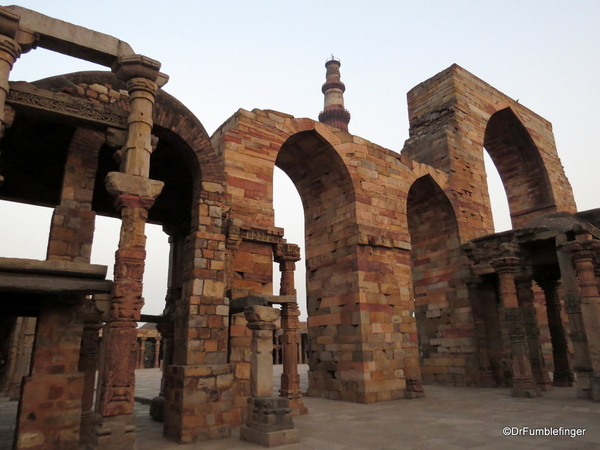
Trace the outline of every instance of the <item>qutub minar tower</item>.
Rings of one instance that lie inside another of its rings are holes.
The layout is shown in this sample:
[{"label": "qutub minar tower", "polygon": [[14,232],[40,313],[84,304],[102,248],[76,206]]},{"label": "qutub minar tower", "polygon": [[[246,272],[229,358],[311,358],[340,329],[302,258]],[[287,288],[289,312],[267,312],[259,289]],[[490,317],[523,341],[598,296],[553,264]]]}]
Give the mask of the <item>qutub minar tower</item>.
[{"label": "qutub minar tower", "polygon": [[350,120],[350,113],[345,109],[343,95],[345,91],[345,87],[344,83],[340,81],[340,70],[341,62],[332,55],[330,59],[324,64],[327,70],[326,75],[326,81],[321,88],[324,95],[324,110],[319,114],[318,119],[321,122],[338,128],[344,131],[348,132],[348,124]]}]

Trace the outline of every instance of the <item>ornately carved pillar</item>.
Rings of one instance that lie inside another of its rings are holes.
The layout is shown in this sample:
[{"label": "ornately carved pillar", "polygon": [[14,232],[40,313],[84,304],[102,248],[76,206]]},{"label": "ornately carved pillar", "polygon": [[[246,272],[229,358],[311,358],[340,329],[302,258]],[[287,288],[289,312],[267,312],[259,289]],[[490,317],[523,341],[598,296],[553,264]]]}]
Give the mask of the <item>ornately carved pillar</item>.
[{"label": "ornately carved pillar", "polygon": [[137,325],[143,304],[142,295],[146,237],[144,232],[149,210],[162,189],[164,183],[149,179],[150,157],[153,149],[151,135],[153,106],[158,87],[160,63],[140,55],[119,58],[113,70],[119,78],[126,82],[129,94],[130,110],[127,142],[121,154],[121,172],[110,172],[105,181],[107,189],[116,199],[115,206],[120,213],[122,222],[118,249],[115,254],[114,287],[108,323],[103,336],[104,364],[100,369],[98,402],[97,402],[98,424],[95,446],[99,449],[133,449],[135,445],[134,403],[135,373],[137,362]]},{"label": "ornately carved pillar", "polygon": [[[37,34],[20,27],[20,16],[7,9],[0,7],[0,140],[4,135],[5,129],[10,127],[14,118],[14,111],[6,102],[9,90],[9,76],[15,61],[19,58],[22,53],[25,53],[37,46],[38,36]],[[0,186],[4,178],[0,176]]]},{"label": "ornately carved pillar", "polygon": [[500,295],[503,307],[504,325],[507,329],[511,353],[510,362],[513,385],[511,395],[518,397],[538,397],[540,394],[536,387],[531,367],[528,347],[525,341],[525,331],[522,311],[519,306],[514,276],[519,267],[519,259],[511,256],[498,258],[491,263],[498,275]]},{"label": "ornately carved pillar", "polygon": [[532,287],[532,278],[527,275],[516,278],[515,283],[517,288],[518,298],[523,314],[525,331],[530,357],[531,366],[534,378],[538,388],[543,391],[547,391],[552,389],[552,383],[545,365],[540,342],[540,334],[537,316],[537,311],[534,304],[534,293]]},{"label": "ornately carved pillar", "polygon": [[600,251],[600,241],[591,240],[579,241],[568,244],[565,248],[573,253],[573,261],[577,276],[580,291],[581,303],[580,307],[584,330],[586,336],[592,371],[590,382],[591,396],[594,401],[600,401],[600,296],[597,279],[595,273],[594,255]]},{"label": "ornately carved pillar", "polygon": [[102,327],[99,312],[95,305],[95,301],[87,298],[84,307],[84,323],[81,344],[80,356],[78,370],[84,374],[82,401],[81,428],[79,443],[85,449],[92,435],[94,422],[94,412],[93,410],[96,373],[98,366],[99,331]]},{"label": "ornately carved pillar", "polygon": [[161,336],[157,336],[155,340],[154,353],[154,368],[158,368],[160,367],[160,363],[159,358],[160,354],[161,340],[162,340]]},{"label": "ornately carved pillar", "polygon": [[552,343],[554,364],[553,385],[564,387],[572,386],[574,381],[574,374],[571,365],[569,354],[566,332],[561,316],[561,309],[559,293],[560,280],[550,279],[541,279],[537,278],[536,282],[544,292],[549,329]]},{"label": "ornately carved pillar", "polygon": [[477,276],[473,276],[463,280],[467,286],[472,309],[478,353],[480,370],[480,380],[481,387],[497,387],[494,377],[490,362],[487,341],[487,334],[485,320],[478,287],[481,282],[481,278]]},{"label": "ornately carved pillar", "polygon": [[[283,332],[282,338],[283,354],[283,372],[281,378],[281,384],[280,395],[290,399],[290,406],[295,414],[308,414],[308,409],[304,406],[298,370],[298,360],[300,341],[300,336],[298,332],[300,311],[297,302],[292,303],[283,303],[281,311],[281,324]],[[295,263],[300,260],[300,247],[294,244],[279,244],[274,247],[274,261],[279,263],[281,274],[279,295],[296,295],[296,290],[294,284]]]}]

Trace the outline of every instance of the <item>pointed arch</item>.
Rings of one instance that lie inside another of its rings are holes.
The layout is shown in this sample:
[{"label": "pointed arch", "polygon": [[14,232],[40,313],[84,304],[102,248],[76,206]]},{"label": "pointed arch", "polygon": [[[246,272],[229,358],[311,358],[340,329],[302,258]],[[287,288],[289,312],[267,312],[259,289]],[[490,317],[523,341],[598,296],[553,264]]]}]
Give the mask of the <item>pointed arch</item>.
[{"label": "pointed arch", "polygon": [[450,321],[448,312],[466,303],[464,290],[457,289],[461,282],[460,260],[462,256],[458,224],[452,204],[444,192],[429,174],[417,179],[412,185],[408,193],[407,206],[407,217],[412,249],[411,253],[412,285],[421,364],[432,367],[422,373],[424,383],[436,383],[462,385],[471,383],[464,375],[448,375],[448,367],[439,367],[435,358],[450,350],[442,338],[455,336],[454,316]]},{"label": "pointed arch", "polygon": [[328,303],[326,297],[341,294],[329,283],[332,270],[336,273],[349,272],[351,267],[343,267],[340,258],[348,246],[342,242],[348,239],[348,233],[343,233],[345,229],[349,230],[353,226],[355,215],[355,191],[351,176],[343,160],[331,144],[313,128],[293,134],[282,145],[277,155],[275,165],[285,172],[293,182],[300,195],[304,210],[307,277],[307,307],[309,316],[331,313],[330,307],[320,307]]},{"label": "pointed arch", "polygon": [[507,107],[494,113],[490,118],[485,129],[484,140],[484,147],[488,152],[497,169],[504,186],[507,196],[513,228],[523,225],[535,216],[555,211],[555,200],[547,170],[538,148],[529,132],[511,108]]}]

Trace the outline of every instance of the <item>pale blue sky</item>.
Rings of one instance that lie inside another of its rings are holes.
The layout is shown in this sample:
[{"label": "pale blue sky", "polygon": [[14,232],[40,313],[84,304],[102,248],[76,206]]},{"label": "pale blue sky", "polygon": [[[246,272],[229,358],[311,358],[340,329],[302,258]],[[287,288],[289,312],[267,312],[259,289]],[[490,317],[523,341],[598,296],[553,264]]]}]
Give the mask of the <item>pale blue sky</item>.
[{"label": "pale blue sky", "polygon": [[[585,1],[398,1],[170,1],[28,1],[19,2],[21,6],[117,37],[129,43],[135,51],[163,62],[162,70],[172,78],[164,88],[194,112],[210,134],[239,108],[275,109],[299,117],[316,118],[324,103],[320,89],[325,77],[324,61],[332,53],[341,59],[342,78],[347,88],[345,99],[352,116],[350,132],[399,152],[408,134],[406,91],[452,64],[458,64],[552,122],[560,156],[573,188],[580,211],[600,206],[596,193],[600,186],[598,172],[600,132],[597,109],[600,44],[600,1]],[[23,229],[30,213],[16,212],[2,204],[0,255],[44,258],[47,227],[41,224],[31,233],[41,240],[35,243]],[[56,74],[99,67],[37,49],[21,57],[14,69],[10,80],[33,80]],[[149,229],[150,242],[149,255],[158,257],[148,263],[145,312],[156,314],[162,311],[164,295],[164,267],[167,251],[160,230]],[[292,229],[302,222],[300,205],[291,212],[283,209],[291,204],[289,190],[278,183],[275,196],[285,205],[276,206],[278,225],[287,228],[289,241],[303,245],[302,231]],[[99,247],[109,251],[101,258],[99,249],[94,249],[94,261],[110,265],[116,243],[107,242],[108,237],[98,237]],[[115,236],[118,231],[103,221],[98,224],[97,235]],[[498,228],[506,228],[506,211],[494,210],[503,219]],[[504,197],[496,182],[492,196]],[[281,223],[282,217],[292,217],[291,224]],[[23,236],[23,240],[13,239],[14,233]]]}]

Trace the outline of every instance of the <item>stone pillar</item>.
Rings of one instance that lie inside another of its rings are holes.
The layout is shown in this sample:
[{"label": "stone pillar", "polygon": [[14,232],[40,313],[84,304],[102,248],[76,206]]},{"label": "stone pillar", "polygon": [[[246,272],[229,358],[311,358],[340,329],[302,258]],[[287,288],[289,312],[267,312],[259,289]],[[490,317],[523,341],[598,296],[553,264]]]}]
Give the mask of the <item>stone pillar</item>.
[{"label": "stone pillar", "polygon": [[538,388],[542,391],[547,391],[552,389],[552,384],[545,363],[540,342],[540,334],[537,316],[537,312],[534,302],[534,294],[532,286],[532,278],[528,275],[517,277],[515,281],[518,295],[519,304],[523,313],[525,332],[533,376]]},{"label": "stone pillar", "polygon": [[[283,372],[281,378],[280,396],[289,398],[293,414],[299,415],[308,413],[308,409],[304,406],[298,370],[298,365],[300,341],[300,334],[298,333],[300,312],[297,302],[281,304],[281,324],[283,332],[282,338],[283,362]],[[274,261],[279,263],[281,274],[280,295],[296,295],[296,290],[294,284],[295,263],[300,260],[300,247],[294,244],[278,244],[274,249]]]},{"label": "stone pillar", "polygon": [[138,364],[138,369],[143,369],[144,367],[144,360],[146,356],[146,338],[144,337],[140,339],[140,352]]},{"label": "stone pillar", "polygon": [[[14,118],[14,111],[6,102],[9,90],[9,76],[14,63],[21,55],[36,47],[38,38],[38,34],[19,28],[20,16],[6,9],[0,7],[0,139],[4,136],[5,130],[11,126]],[[4,180],[0,175],[0,186]]]},{"label": "stone pillar", "polygon": [[158,368],[160,367],[160,363],[159,359],[160,355],[161,340],[162,340],[161,336],[157,336],[155,340],[154,353],[154,368]]},{"label": "stone pillar", "polygon": [[64,450],[79,450],[80,423],[82,410],[82,398],[84,378],[78,369],[83,321],[78,296],[73,296],[71,304],[63,297],[61,302],[54,301],[43,307],[37,322],[31,372],[23,381],[17,420],[16,440],[14,446],[14,450],[42,450],[53,448]]},{"label": "stone pillar", "polygon": [[590,379],[591,397],[594,401],[600,401],[600,295],[598,287],[598,279],[596,278],[594,260],[595,253],[600,251],[600,241],[591,240],[583,240],[567,245],[567,249],[573,253],[573,262],[577,276],[580,291],[581,305],[580,305],[584,331],[586,336],[592,371]]},{"label": "stone pillar", "polygon": [[83,383],[82,406],[80,437],[79,441],[81,446],[85,449],[90,440],[93,432],[94,418],[93,402],[95,390],[96,373],[98,364],[99,331],[102,327],[98,310],[96,309],[94,300],[86,299],[86,303],[84,307],[84,322],[80,353],[79,366],[78,364],[79,371],[83,373],[84,379]]},{"label": "stone pillar", "polygon": [[548,279],[536,279],[536,283],[540,286],[544,293],[546,301],[546,308],[553,351],[554,368],[553,381],[553,385],[559,387],[567,387],[572,386],[575,379],[570,360],[566,332],[561,316],[561,307],[559,293],[560,280]]},{"label": "stone pillar", "polygon": [[[164,412],[165,390],[166,383],[165,374],[166,369],[172,364],[174,325],[171,323],[157,323],[157,329],[161,336],[157,336],[157,348],[160,349],[161,341],[163,348],[163,359],[160,389],[159,395],[153,398],[151,402],[149,414],[155,421],[164,422]],[[155,350],[155,368],[157,365],[159,350]]]},{"label": "stone pillar", "polygon": [[149,179],[150,157],[153,149],[151,136],[153,103],[157,92],[160,63],[140,55],[119,58],[113,70],[120,79],[126,81],[130,100],[130,108],[128,136],[125,146],[118,155],[121,161],[121,172],[110,172],[105,181],[107,190],[116,198],[115,205],[120,212],[122,222],[118,249],[115,254],[114,285],[110,311],[102,342],[103,346],[104,364],[100,369],[97,402],[97,423],[95,449],[133,449],[135,445],[134,405],[135,371],[137,363],[137,325],[143,304],[142,296],[146,238],[144,232],[149,210],[162,189],[164,183]]},{"label": "stone pillar", "polygon": [[266,446],[272,447],[299,442],[299,435],[298,430],[294,428],[288,397],[273,397],[273,373],[272,354],[273,344],[272,339],[273,331],[276,327],[275,322],[279,316],[279,311],[270,307],[262,306],[249,306],[244,309],[244,314],[248,322],[248,328],[252,330],[250,390],[251,396],[248,401],[245,424],[240,429],[240,439]]},{"label": "stone pillar", "polygon": [[19,317],[16,321],[11,350],[11,354],[4,389],[11,400],[18,400],[20,395],[22,378],[29,375],[36,324],[36,318],[32,317]]},{"label": "stone pillar", "polygon": [[525,341],[525,331],[522,311],[519,306],[514,276],[519,267],[519,258],[510,257],[502,257],[492,261],[491,263],[498,275],[499,283],[499,289],[503,310],[503,324],[506,328],[510,347],[510,366],[513,385],[511,395],[517,397],[539,397],[540,394],[536,387],[531,367],[528,347]]},{"label": "stone pillar", "polygon": [[462,280],[467,284],[475,328],[475,333],[479,360],[480,380],[481,387],[496,387],[497,385],[495,381],[489,357],[486,325],[478,289],[481,282],[481,278],[477,276],[473,276]]}]

